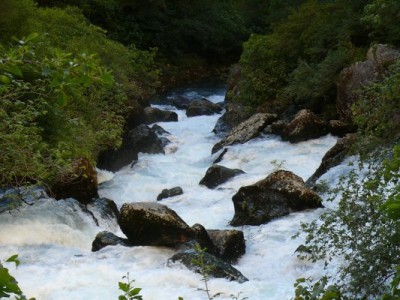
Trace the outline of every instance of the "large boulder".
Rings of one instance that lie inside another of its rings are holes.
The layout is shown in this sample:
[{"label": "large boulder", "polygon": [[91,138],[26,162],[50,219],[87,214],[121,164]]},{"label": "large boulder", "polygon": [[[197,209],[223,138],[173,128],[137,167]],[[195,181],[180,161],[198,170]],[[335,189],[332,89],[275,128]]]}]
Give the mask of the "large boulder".
[{"label": "large boulder", "polygon": [[135,203],[123,204],[120,210],[119,223],[121,230],[127,237],[130,243],[134,245],[140,245],[163,246],[174,247],[190,240],[194,237],[194,232],[175,212],[164,205],[158,203],[146,202],[139,202]]},{"label": "large boulder", "polygon": [[249,280],[239,271],[233,267],[228,263],[217,257],[211,254],[203,252],[197,251],[192,249],[180,252],[171,257],[170,260],[172,262],[180,262],[184,265],[189,269],[197,273],[203,273],[205,267],[207,270],[207,275],[211,277],[218,278],[225,278],[231,281],[236,281],[242,283]]},{"label": "large boulder", "polygon": [[122,245],[123,246],[131,246],[131,245],[128,240],[117,236],[111,232],[103,231],[97,234],[93,242],[92,243],[92,252],[95,252],[100,250],[105,247],[110,246]]},{"label": "large boulder", "polygon": [[242,170],[238,169],[231,169],[218,165],[212,165],[206,172],[205,176],[203,177],[199,183],[200,185],[204,185],[211,189],[215,188],[219,185],[238,175],[243,174],[245,173]]},{"label": "large boulder", "polygon": [[325,154],[319,167],[314,173],[306,182],[306,186],[311,187],[314,185],[319,178],[321,176],[333,167],[338,165],[345,159],[349,152],[349,151],[356,140],[356,134],[349,134],[344,137],[338,140],[334,146]]},{"label": "large boulder", "polygon": [[217,152],[225,146],[241,143],[242,144],[258,136],[263,129],[277,119],[277,115],[273,114],[263,113],[259,113],[254,115],[231,130],[229,134],[212,148],[212,153]]},{"label": "large boulder", "polygon": [[204,115],[212,115],[218,113],[220,113],[222,110],[221,106],[214,103],[206,99],[201,99],[197,100],[194,100],[190,101],[186,109],[186,115],[189,117]]},{"label": "large boulder", "polygon": [[356,63],[347,68],[343,69],[339,76],[337,83],[337,97],[336,106],[340,119],[348,123],[352,123],[352,114],[351,107],[355,102],[357,98],[357,92],[363,87],[372,83],[382,80],[388,68],[388,66],[394,63],[400,55],[399,51],[387,45],[378,44],[371,47],[368,52],[366,61]]},{"label": "large boulder", "polygon": [[142,124],[131,130],[124,136],[122,146],[116,150],[111,149],[104,152],[100,155],[97,166],[101,169],[112,171],[117,171],[123,167],[130,164],[138,159],[138,152],[156,154],[160,153],[164,154],[163,143],[153,130],[146,125]]},{"label": "large boulder", "polygon": [[219,118],[213,130],[214,134],[224,134],[228,132],[241,123],[248,119],[251,115],[241,104],[237,103],[228,102],[226,105],[226,110],[224,114]]},{"label": "large boulder", "polygon": [[244,236],[242,231],[236,230],[207,230],[208,235],[213,243],[216,247],[218,251],[216,255],[226,261],[232,262],[236,262],[238,258],[245,254],[246,246]]},{"label": "large boulder", "polygon": [[313,191],[307,188],[303,180],[298,176],[289,171],[280,170],[271,174],[264,179],[250,186],[241,187],[237,193],[232,197],[235,213],[231,223],[232,226],[252,225],[258,225],[266,223],[275,218],[287,215],[292,211],[299,211],[312,208],[322,207],[321,200],[319,196]]},{"label": "large boulder", "polygon": [[83,204],[90,203],[94,198],[98,198],[97,187],[98,187],[97,174],[93,165],[90,160],[84,157],[82,157],[73,161],[72,165],[70,170],[60,174],[47,192],[56,199],[74,198]]},{"label": "large boulder", "polygon": [[171,111],[167,111],[161,110],[157,108],[151,107],[146,107],[144,110],[145,120],[146,124],[148,124],[158,122],[174,122],[178,121],[178,117],[176,113]]},{"label": "large boulder", "polygon": [[157,201],[159,201],[163,199],[172,197],[180,195],[184,194],[183,193],[183,191],[181,187],[173,187],[175,188],[167,189],[163,189],[161,193],[157,196]]},{"label": "large boulder", "polygon": [[320,137],[328,133],[328,125],[326,121],[325,121],[309,110],[304,109],[300,110],[290,122],[284,126],[281,134],[283,139],[294,143]]}]

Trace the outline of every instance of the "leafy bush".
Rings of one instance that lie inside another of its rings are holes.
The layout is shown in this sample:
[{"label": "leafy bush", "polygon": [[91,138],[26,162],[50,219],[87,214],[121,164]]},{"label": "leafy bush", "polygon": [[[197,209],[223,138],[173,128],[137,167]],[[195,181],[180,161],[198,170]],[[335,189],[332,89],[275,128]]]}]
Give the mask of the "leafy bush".
[{"label": "leafy bush", "polygon": [[111,73],[100,65],[96,56],[83,53],[77,56],[55,49],[50,50],[45,57],[36,53],[35,46],[41,44],[38,34],[33,34],[24,39],[18,40],[15,46],[2,49],[0,65],[0,99],[3,105],[0,110],[2,117],[0,123],[0,142],[3,154],[0,158],[1,185],[19,185],[29,182],[51,178],[61,168],[70,164],[72,159],[83,156],[94,160],[98,152],[105,147],[117,145],[120,141],[123,119],[109,109],[108,99],[104,98],[107,88],[112,87],[115,83]]},{"label": "leafy bush", "polygon": [[[339,257],[341,262],[339,269],[339,279],[337,283],[342,293],[352,299],[356,298],[365,299],[382,294],[387,288],[387,280],[395,274],[400,257],[399,246],[400,218],[392,218],[385,212],[384,207],[390,207],[391,212],[399,207],[400,191],[398,187],[400,164],[399,148],[395,147],[393,154],[383,153],[375,153],[374,160],[360,164],[361,174],[354,171],[343,179],[338,188],[333,191],[334,197],[339,195],[339,201],[337,209],[329,210],[322,214],[319,221],[315,221],[311,223],[302,225],[303,229],[307,234],[306,246],[310,253],[303,253],[299,257],[314,260],[325,260],[328,265],[334,257]],[[377,155],[390,158],[383,161],[378,159]]]},{"label": "leafy bush", "polygon": [[239,93],[236,100],[246,105],[256,107],[261,104],[270,103],[289,102],[322,111],[327,103],[332,105],[336,97],[335,78],[343,67],[357,59],[363,51],[358,45],[366,42],[366,33],[360,27],[360,17],[364,1],[353,1],[349,3],[341,0],[335,1],[324,1],[308,0],[296,9],[292,10],[287,18],[273,25],[271,33],[263,36],[253,35],[244,45],[244,49],[240,61],[242,68],[241,79],[239,83]]},{"label": "leafy bush", "polygon": [[387,144],[396,141],[400,138],[400,81],[400,60],[391,67],[390,72],[386,78],[381,82],[369,85],[360,92],[357,102],[353,106],[354,121],[358,126],[365,145],[370,143],[369,149],[375,146],[383,143]]}]

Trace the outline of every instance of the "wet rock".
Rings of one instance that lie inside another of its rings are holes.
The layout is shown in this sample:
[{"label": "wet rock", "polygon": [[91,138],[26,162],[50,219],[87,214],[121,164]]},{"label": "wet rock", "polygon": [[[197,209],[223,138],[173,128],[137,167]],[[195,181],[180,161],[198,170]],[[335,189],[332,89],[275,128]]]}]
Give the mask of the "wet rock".
[{"label": "wet rock", "polygon": [[100,155],[98,162],[98,168],[113,171],[117,171],[121,168],[132,163],[134,161],[138,161],[138,153],[140,152],[153,154],[164,153],[162,141],[160,139],[153,130],[146,125],[142,124],[131,130],[125,135],[121,148],[114,150],[107,150]]},{"label": "wet rock", "polygon": [[231,281],[236,281],[240,283],[246,282],[248,280],[243,274],[233,267],[228,263],[208,253],[199,253],[192,249],[183,251],[176,254],[170,258],[170,262],[180,262],[184,265],[189,269],[197,273],[201,273],[202,269],[199,263],[195,263],[200,259],[201,255],[205,266],[208,270],[207,274],[211,277],[218,278],[225,278]]},{"label": "wet rock", "polygon": [[246,246],[244,236],[242,231],[236,230],[206,230],[211,240],[218,250],[217,255],[219,257],[226,261],[231,262],[236,262],[238,258],[245,254]]},{"label": "wet rock", "polygon": [[194,100],[190,101],[186,109],[186,115],[189,117],[204,115],[212,115],[218,113],[220,113],[222,110],[221,106],[217,105],[210,101],[205,99],[200,99],[202,100]]},{"label": "wet rock", "polygon": [[105,247],[110,246],[122,245],[123,246],[131,246],[128,240],[123,238],[121,238],[110,232],[104,231],[102,231],[97,234],[93,242],[92,243],[92,252],[95,252],[100,250]]},{"label": "wet rock", "polygon": [[343,121],[339,120],[330,120],[329,123],[329,132],[333,135],[340,137],[344,137],[345,135],[349,133],[353,133],[356,131],[356,127],[353,125]]},{"label": "wet rock", "polygon": [[189,105],[190,99],[187,98],[183,96],[179,95],[172,99],[171,98],[171,103],[177,108],[181,110],[187,109],[188,105]]},{"label": "wet rock", "polygon": [[95,169],[90,160],[84,157],[82,157],[73,161],[72,166],[72,170],[61,174],[58,176],[48,192],[53,198],[58,199],[73,198],[84,204],[91,202],[94,198],[98,198],[97,187],[98,187],[97,176]]},{"label": "wet rock", "polygon": [[145,123],[145,118],[144,109],[142,105],[136,100],[132,99],[129,100],[130,105],[130,109],[126,117],[126,125],[128,129],[132,129],[140,125]]},{"label": "wet rock", "polygon": [[234,204],[235,214],[231,222],[231,226],[254,225],[258,225],[266,223],[275,218],[287,215],[292,211],[299,211],[312,208],[322,207],[321,200],[319,196],[313,191],[307,188],[303,180],[292,172],[280,170],[271,174],[264,179],[250,186],[241,187],[237,193],[232,198]]},{"label": "wet rock", "polygon": [[213,130],[214,134],[223,134],[228,132],[238,125],[243,122],[251,116],[241,104],[228,102],[226,105],[226,111],[218,120]]},{"label": "wet rock", "polygon": [[294,143],[320,137],[328,133],[328,126],[326,122],[311,111],[304,109],[298,112],[294,118],[294,119],[284,126],[281,134],[283,139]]},{"label": "wet rock", "polygon": [[146,202],[139,202],[135,203],[123,204],[120,210],[119,223],[121,230],[127,237],[130,243],[134,245],[140,245],[163,246],[174,247],[181,243],[187,242],[192,239],[194,235],[193,231],[175,212],[164,205],[158,203]]},{"label": "wet rock", "polygon": [[357,99],[357,93],[362,87],[378,81],[382,80],[390,65],[394,63],[400,55],[399,51],[388,45],[377,44],[370,48],[368,52],[366,61],[356,63],[347,68],[343,69],[339,76],[337,83],[337,98],[336,105],[337,111],[341,120],[350,124],[352,124],[352,112],[351,108]]},{"label": "wet rock", "polygon": [[238,175],[243,174],[245,173],[242,170],[238,169],[231,169],[218,165],[213,165],[207,170],[205,175],[201,180],[199,184],[207,186],[208,188],[213,189],[219,185]]},{"label": "wet rock", "polygon": [[178,121],[178,117],[176,113],[174,112],[161,110],[157,108],[151,107],[146,107],[144,110],[146,124],[148,124],[158,122],[174,122]]},{"label": "wet rock", "polygon": [[31,186],[25,186],[7,189],[0,189],[0,214],[5,212],[9,212],[14,209],[17,209],[22,206],[29,205],[34,205],[35,202],[42,198],[49,198],[44,188],[40,186],[33,185]]},{"label": "wet rock", "polygon": [[157,196],[157,201],[159,201],[163,199],[183,194],[183,191],[181,187],[173,187],[175,188],[167,189],[163,189],[161,193]]},{"label": "wet rock", "polygon": [[277,115],[273,114],[263,113],[259,113],[254,115],[247,120],[241,123],[233,129],[231,131],[226,137],[216,144],[214,146],[212,149],[212,153],[217,152],[225,146],[241,143],[242,144],[258,136],[263,129],[277,119]]},{"label": "wet rock", "polygon": [[151,128],[154,133],[160,136],[165,135],[171,134],[169,132],[164,129],[164,128],[157,124],[154,124]]},{"label": "wet rock", "polygon": [[218,156],[213,162],[213,164],[217,164],[222,161],[224,156],[228,151],[228,150],[226,147]]},{"label": "wet rock", "polygon": [[319,178],[321,176],[333,167],[339,165],[347,156],[349,151],[356,140],[356,134],[349,134],[344,137],[338,140],[334,146],[325,154],[319,167],[314,173],[306,182],[306,186],[312,187]]},{"label": "wet rock", "polygon": [[198,244],[199,244],[201,249],[205,249],[205,253],[206,252],[213,255],[219,255],[219,250],[209,235],[207,230],[205,229],[203,225],[199,224],[194,224],[192,227],[194,234],[194,238],[189,245],[191,245],[192,250],[193,248],[193,244],[197,243]]},{"label": "wet rock", "polygon": [[95,200],[87,205],[87,209],[91,211],[98,221],[98,219],[116,220],[118,220],[119,212],[118,208],[115,202],[114,201],[107,198],[100,198]]}]

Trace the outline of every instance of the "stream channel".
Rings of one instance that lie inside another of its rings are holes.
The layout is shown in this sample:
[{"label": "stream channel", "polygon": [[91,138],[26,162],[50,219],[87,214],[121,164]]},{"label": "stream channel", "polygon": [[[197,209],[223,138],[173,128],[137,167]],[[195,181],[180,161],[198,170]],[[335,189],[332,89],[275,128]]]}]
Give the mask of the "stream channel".
[{"label": "stream channel", "polygon": [[[294,295],[293,284],[298,277],[319,276],[323,271],[323,263],[316,264],[300,261],[294,252],[303,239],[291,239],[300,227],[300,223],[315,219],[323,209],[294,213],[263,225],[234,228],[228,225],[234,214],[232,197],[240,187],[252,184],[266,177],[279,165],[284,169],[294,172],[305,180],[317,169],[323,156],[336,142],[336,137],[329,135],[321,138],[295,144],[284,142],[278,136],[264,135],[242,145],[231,146],[219,165],[243,170],[245,174],[236,177],[213,190],[198,184],[219,153],[211,155],[211,149],[220,139],[211,132],[220,115],[187,117],[185,111],[164,105],[155,105],[165,110],[174,110],[178,115],[179,122],[157,123],[171,134],[166,137],[172,142],[165,147],[166,155],[139,154],[139,161],[133,167],[127,166],[114,173],[99,170],[99,195],[115,201],[118,207],[127,202],[155,201],[161,190],[178,186],[182,187],[184,194],[160,201],[172,209],[190,226],[198,222],[208,229],[237,229],[243,231],[246,241],[246,254],[233,266],[250,280],[242,284],[224,279],[209,279],[211,294],[222,293],[218,299],[231,299],[231,295],[254,300],[274,299],[278,300],[289,299]],[[98,232],[107,230],[124,237],[115,221],[99,220],[99,226],[71,199],[56,201],[43,197],[31,206],[24,206],[19,211],[0,214],[0,258],[4,259],[18,252],[21,264],[17,269],[11,264],[6,264],[26,295],[41,300],[73,300],[77,299],[94,300],[116,300],[121,293],[118,289],[118,283],[128,271],[130,278],[135,280],[134,286],[142,288],[143,300],[172,300],[182,296],[185,300],[207,299],[201,275],[197,274],[178,264],[170,265],[166,262],[176,252],[172,248],[142,246],[137,247],[109,246],[97,252],[91,252],[91,244]],[[225,88],[193,88],[179,91],[182,95],[191,98],[205,97],[215,103],[224,101]],[[332,169],[321,178],[333,186],[346,167],[342,165]]]}]

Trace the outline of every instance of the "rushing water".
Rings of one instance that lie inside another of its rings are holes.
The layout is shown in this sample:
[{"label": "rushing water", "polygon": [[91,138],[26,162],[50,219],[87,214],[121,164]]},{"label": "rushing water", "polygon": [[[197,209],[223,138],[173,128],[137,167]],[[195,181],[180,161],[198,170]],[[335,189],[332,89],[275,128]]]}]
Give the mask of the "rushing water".
[{"label": "rushing water", "polygon": [[[42,299],[64,300],[69,299],[118,299],[118,281],[129,272],[131,278],[136,280],[134,286],[141,287],[144,300],[177,299],[180,295],[186,300],[206,299],[200,274],[193,273],[180,265],[167,265],[168,258],[174,254],[174,250],[161,247],[107,247],[98,252],[91,253],[91,244],[98,231],[107,230],[123,236],[116,223],[103,220],[98,228],[90,216],[84,214],[74,200],[60,201],[41,199],[36,205],[23,207],[19,212],[0,214],[0,258],[6,258],[18,252],[22,263],[17,269],[12,265],[7,265],[27,295]],[[125,202],[154,201],[163,188],[182,187],[184,194],[160,202],[176,211],[190,226],[198,222],[208,229],[230,229],[229,223],[234,213],[231,197],[242,186],[251,184],[265,177],[278,167],[294,172],[305,180],[316,170],[325,152],[335,144],[336,138],[329,136],[297,144],[283,143],[279,137],[266,135],[242,145],[231,146],[220,165],[242,169],[245,173],[222,185],[214,191],[197,184],[218,154],[211,156],[211,148],[219,140],[211,131],[220,115],[187,118],[183,112],[164,105],[163,109],[176,110],[180,122],[158,123],[168,132],[171,143],[167,146],[165,155],[154,155],[140,154],[138,163],[131,168],[127,166],[114,174],[107,172],[99,172],[99,179],[103,181],[99,189],[100,195],[114,200],[119,207]],[[223,293],[219,299],[231,299],[230,295],[240,295],[252,300],[273,299],[290,299],[293,295],[293,284],[296,278],[322,274],[321,264],[312,264],[299,261],[294,253],[302,239],[293,240],[292,236],[298,231],[300,222],[315,219],[321,211],[320,209],[292,214],[261,226],[246,226],[239,228],[244,231],[246,242],[246,253],[235,266],[250,280],[242,284],[221,279],[210,279],[209,286],[211,293]],[[215,102],[222,102],[224,90],[219,89],[211,90],[186,90],[187,95],[194,97],[200,94]],[[344,167],[338,166],[323,176],[325,180],[333,183]]]}]

